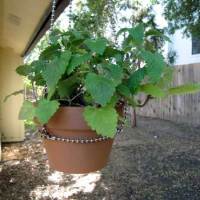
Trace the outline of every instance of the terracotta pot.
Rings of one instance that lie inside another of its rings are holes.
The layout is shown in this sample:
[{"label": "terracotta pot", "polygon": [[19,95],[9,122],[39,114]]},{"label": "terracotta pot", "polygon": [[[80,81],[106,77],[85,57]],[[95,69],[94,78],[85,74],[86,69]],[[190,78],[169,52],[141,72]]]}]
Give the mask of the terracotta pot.
[{"label": "terracotta pot", "polygon": [[[48,157],[50,167],[58,171],[69,173],[87,173],[99,170],[103,168],[107,164],[113,141],[112,139],[107,139],[109,140],[93,143],[82,144],[78,143],[70,143],[59,141],[55,141],[44,139],[44,144]],[[99,137],[95,132],[91,130],[86,123],[83,117],[83,112],[84,108],[78,107],[61,107],[49,121],[47,125],[47,129],[50,134],[57,136],[75,138],[95,138]]]}]

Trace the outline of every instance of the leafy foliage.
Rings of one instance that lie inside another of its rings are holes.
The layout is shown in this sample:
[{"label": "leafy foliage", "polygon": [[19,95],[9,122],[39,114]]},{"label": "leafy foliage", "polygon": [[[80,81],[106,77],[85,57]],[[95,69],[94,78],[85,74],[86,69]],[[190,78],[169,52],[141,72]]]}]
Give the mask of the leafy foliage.
[{"label": "leafy foliage", "polygon": [[97,103],[103,106],[105,106],[111,99],[115,91],[115,87],[114,83],[110,80],[100,75],[96,75],[95,73],[89,73],[86,78],[85,83],[86,88],[91,95],[95,101]]},{"label": "leafy foliage", "polygon": [[56,88],[56,86],[61,77],[65,72],[67,68],[71,56],[71,52],[67,51],[65,52],[63,52],[60,57],[56,57],[53,61],[47,64],[42,74],[43,77],[46,82],[49,89],[49,97],[47,98],[51,98],[52,94],[53,95]]},{"label": "leafy foliage", "polygon": [[95,108],[90,106],[85,108],[84,116],[88,124],[92,129],[97,131],[98,134],[109,137],[113,138],[115,134],[117,125],[118,117],[116,110],[112,107],[107,106],[105,107],[99,108]]},{"label": "leafy foliage", "polygon": [[147,51],[142,51],[141,53],[141,57],[143,58],[146,63],[146,73],[152,82],[156,82],[159,81],[161,76],[163,72],[163,70],[166,65],[163,58],[160,54],[156,53],[154,53]]},{"label": "leafy foliage", "polygon": [[78,84],[77,85],[77,80],[76,78],[78,77],[74,76],[71,76],[71,77],[59,82],[58,87],[58,94],[59,94],[61,98],[66,98],[64,97],[70,98],[71,95],[76,88]]},{"label": "leafy foliage", "polygon": [[141,85],[139,89],[140,91],[152,96],[153,97],[164,97],[166,95],[164,91],[162,89],[155,85],[151,84],[144,84],[146,85]]},{"label": "leafy foliage", "polygon": [[33,102],[25,101],[24,102],[20,110],[19,117],[20,120],[32,120],[34,118],[35,114],[35,108],[33,104],[31,103]]},{"label": "leafy foliage", "polygon": [[39,121],[42,124],[44,124],[48,122],[48,121],[57,110],[59,108],[59,104],[58,102],[54,100],[55,101],[51,101],[44,99],[43,99],[39,101],[38,104],[35,109],[35,116]]},{"label": "leafy foliage", "polygon": [[128,85],[132,93],[135,93],[137,91],[138,87],[143,79],[144,79],[145,75],[145,68],[141,68],[131,74],[130,77],[128,81]]},{"label": "leafy foliage", "polygon": [[82,64],[86,62],[90,59],[91,59],[91,54],[87,54],[89,53],[83,55],[77,54],[73,55],[68,68],[67,71],[68,75],[72,73],[75,69],[77,67]]},{"label": "leafy foliage", "polygon": [[137,45],[139,45],[143,43],[144,35],[144,26],[141,24],[139,24],[139,25],[133,28],[129,29],[129,33],[133,38],[134,43]]},{"label": "leafy foliage", "polygon": [[26,65],[20,65],[16,70],[16,71],[19,75],[26,76],[32,72],[32,68],[28,65],[24,64]]},{"label": "leafy foliage", "polygon": [[111,64],[105,64],[107,65],[103,65],[103,69],[105,70],[104,74],[105,72],[105,77],[111,80],[112,80],[112,81],[114,84],[116,86],[120,84],[123,78],[123,71],[121,67],[122,66]]},{"label": "leafy foliage", "polygon": [[191,83],[193,84],[188,84],[176,87],[170,88],[168,92],[169,95],[177,95],[191,93],[195,93],[199,91],[200,89],[200,84],[198,83],[199,84]]},{"label": "leafy foliage", "polygon": [[129,88],[129,86],[128,88],[125,84],[121,84],[117,87],[117,91],[123,96],[127,97],[127,98],[131,96],[131,92]]},{"label": "leafy foliage", "polygon": [[169,22],[169,24],[170,32],[173,33],[178,29],[183,29],[185,34],[190,35],[192,34],[199,37],[200,29],[200,4],[199,0],[173,0],[163,0],[164,8],[164,13],[166,18]]},{"label": "leafy foliage", "polygon": [[167,66],[154,41],[155,37],[160,38],[160,40],[167,40],[162,31],[152,28],[152,23],[140,23],[133,27],[120,30],[118,34],[123,35],[122,43],[117,45],[102,37],[92,34],[87,31],[80,31],[73,29],[66,32],[56,31],[51,38],[52,43],[43,51],[38,59],[28,65],[21,66],[16,69],[17,73],[28,78],[34,85],[42,87],[45,92],[34,104],[30,102],[25,101],[20,113],[20,118],[37,118],[41,124],[45,124],[54,114],[58,110],[59,106],[85,106],[84,117],[89,126],[99,134],[104,136],[113,137],[115,135],[119,118],[117,111],[117,103],[120,101],[128,104],[134,107],[141,106],[135,99],[138,94],[145,93],[148,98],[158,98],[180,93],[197,92],[200,88],[198,84],[181,86],[176,88],[170,88],[173,72],[172,68]]},{"label": "leafy foliage", "polygon": [[104,39],[100,39],[102,38],[94,40],[92,39],[88,39],[84,41],[86,42],[84,42],[86,45],[92,52],[97,53],[101,55],[103,54],[106,48],[107,41]]}]

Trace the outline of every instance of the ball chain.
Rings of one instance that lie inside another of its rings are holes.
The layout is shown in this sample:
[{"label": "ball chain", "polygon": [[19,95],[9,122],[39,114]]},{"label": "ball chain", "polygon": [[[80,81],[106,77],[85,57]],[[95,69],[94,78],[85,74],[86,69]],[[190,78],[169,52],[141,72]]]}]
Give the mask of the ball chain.
[{"label": "ball chain", "polygon": [[[76,138],[62,137],[53,135],[48,132],[45,126],[41,129],[39,129],[39,133],[40,132],[42,138],[53,141],[58,141],[70,143],[85,144],[91,143],[95,143],[105,141],[110,139],[109,137],[101,136],[103,137],[93,138]],[[124,126],[124,122],[120,122],[117,128],[117,133],[115,134],[120,134],[123,130]],[[124,112],[124,117],[126,120],[127,113],[127,109],[125,105]]]},{"label": "ball chain", "polygon": [[69,29],[73,28],[72,27],[72,0],[70,0],[69,3],[69,16],[68,14],[69,20]]},{"label": "ball chain", "polygon": [[51,13],[50,26],[50,33],[53,29],[54,21],[55,17],[56,5],[56,0],[52,0],[52,6]]},{"label": "ball chain", "polygon": [[[75,143],[79,144],[79,143],[83,144],[100,142],[105,141],[111,139],[108,137],[104,137],[92,138],[83,138],[85,139],[79,138],[66,138],[58,136],[53,135],[48,132],[45,126],[43,128],[38,131],[40,132],[42,138],[53,141],[60,141],[70,143]],[[55,16],[56,4],[56,0],[52,0],[52,7],[50,25],[50,33],[53,29],[54,22]],[[115,20],[113,16],[111,15],[110,14],[111,26],[115,40],[115,44],[116,42],[116,29]],[[69,27],[71,30],[72,26],[71,22],[72,10],[72,0],[70,0],[69,7]],[[120,122],[117,128],[117,133],[115,134],[120,134],[123,130],[124,126],[124,122]],[[127,108],[125,105],[124,110],[124,118],[126,121],[127,113]],[[111,11],[113,8],[112,4],[112,0],[109,0],[109,7]]]},{"label": "ball chain", "polygon": [[42,138],[53,141],[58,141],[70,143],[82,144],[95,143],[105,141],[111,138],[106,137],[90,138],[69,138],[58,136],[53,135],[49,133],[48,132],[44,126],[41,131],[40,129],[41,136]]},{"label": "ball chain", "polygon": [[113,10],[115,10],[115,6],[114,5],[113,0],[108,0],[108,5],[109,13],[110,21],[112,32],[114,39],[115,45],[117,42],[117,38],[116,23],[114,17],[112,14]]}]

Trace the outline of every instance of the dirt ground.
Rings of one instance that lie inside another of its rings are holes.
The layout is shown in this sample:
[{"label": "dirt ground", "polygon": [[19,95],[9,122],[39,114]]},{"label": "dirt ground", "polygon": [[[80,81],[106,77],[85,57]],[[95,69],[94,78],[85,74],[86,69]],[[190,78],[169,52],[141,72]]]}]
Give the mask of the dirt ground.
[{"label": "dirt ground", "polygon": [[58,172],[49,169],[46,156],[42,147],[40,138],[35,134],[27,134],[27,138],[24,143],[3,144],[3,160],[0,164],[0,200],[98,200],[200,200],[200,127],[191,127],[179,124],[179,125],[166,121],[140,117],[138,120],[138,127],[133,129],[127,127],[124,132],[116,138],[108,166],[101,171],[94,173],[83,175],[71,175]]}]

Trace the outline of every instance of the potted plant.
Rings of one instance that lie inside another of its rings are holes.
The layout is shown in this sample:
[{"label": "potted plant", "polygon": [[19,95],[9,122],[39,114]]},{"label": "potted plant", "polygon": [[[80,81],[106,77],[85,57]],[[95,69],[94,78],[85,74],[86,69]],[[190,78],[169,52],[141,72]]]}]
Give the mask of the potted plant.
[{"label": "potted plant", "polygon": [[26,101],[24,102],[19,115],[20,119],[34,119],[42,128],[42,134],[44,137],[44,143],[48,156],[50,166],[57,170],[72,173],[85,173],[98,170],[102,168],[106,165],[113,141],[116,134],[119,122],[123,122],[123,109],[124,105],[138,107],[143,105],[137,101],[137,96],[140,92],[146,94],[145,104],[149,99],[158,98],[162,98],[180,93],[195,92],[200,90],[200,84],[190,84],[174,88],[170,88],[173,72],[173,68],[168,65],[153,44],[153,38],[158,37],[165,40],[169,39],[156,29],[150,29],[143,24],[139,24],[132,28],[126,28],[119,31],[118,36],[122,40],[121,44],[117,46],[105,38],[91,36],[89,32],[83,32],[72,29],[66,32],[54,31],[51,36],[52,42],[41,54],[38,59],[29,64],[19,66],[16,70],[18,74],[27,77],[32,83],[34,93],[34,86],[42,87],[44,92],[39,97],[35,94],[35,102]]}]

